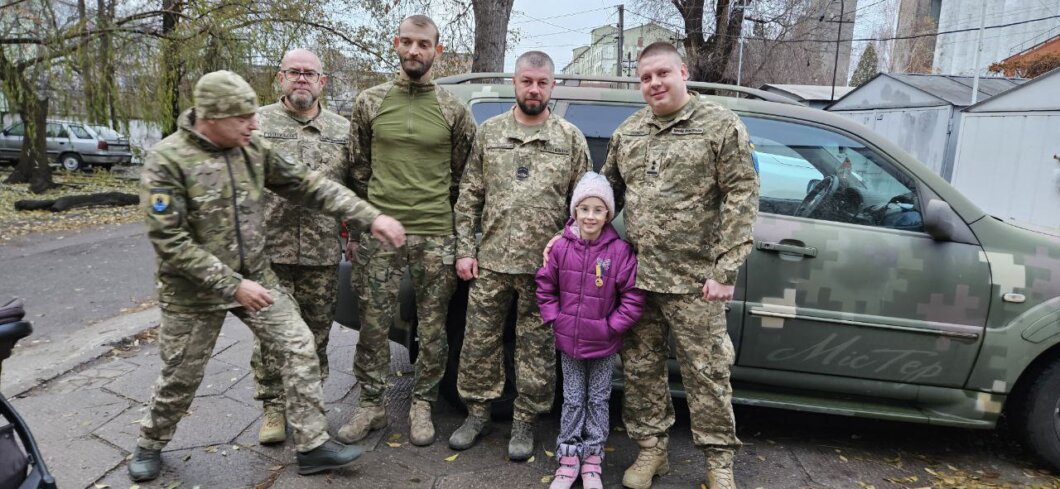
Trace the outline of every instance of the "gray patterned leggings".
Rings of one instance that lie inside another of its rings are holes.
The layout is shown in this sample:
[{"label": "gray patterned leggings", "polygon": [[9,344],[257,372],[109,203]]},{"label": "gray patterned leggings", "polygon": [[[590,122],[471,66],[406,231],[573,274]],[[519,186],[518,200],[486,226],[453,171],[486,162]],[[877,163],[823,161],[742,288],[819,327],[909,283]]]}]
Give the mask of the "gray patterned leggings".
[{"label": "gray patterned leggings", "polygon": [[603,448],[609,432],[609,402],[614,362],[617,354],[595,359],[578,360],[559,351],[563,378],[563,400],[560,430],[557,440],[557,456],[575,456],[584,457],[592,455],[603,457]]}]

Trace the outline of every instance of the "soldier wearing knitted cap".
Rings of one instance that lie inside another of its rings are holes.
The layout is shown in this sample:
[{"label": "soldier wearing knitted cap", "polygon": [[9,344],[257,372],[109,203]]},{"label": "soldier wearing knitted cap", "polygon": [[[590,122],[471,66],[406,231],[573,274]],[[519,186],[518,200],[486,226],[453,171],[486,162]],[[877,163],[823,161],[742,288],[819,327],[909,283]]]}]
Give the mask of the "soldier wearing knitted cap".
[{"label": "soldier wearing knitted cap", "polygon": [[156,252],[158,298],[162,312],[159,336],[160,356],[164,361],[128,470],[133,481],[155,480],[161,471],[161,451],[172,438],[179,420],[187,413],[227,313],[234,313],[264,342],[283,352],[285,360],[281,373],[288,388],[286,403],[295,437],[299,474],[310,474],[344,466],[360,456],[360,449],[330,440],[324,414],[319,365],[312,336],[290,295],[280,285],[264,251],[266,226],[263,199],[265,189],[336,216],[367,230],[391,247],[404,243],[404,230],[399,222],[383,214],[341,185],[295,161],[285,159],[255,133],[257,96],[246,81],[233,72],[219,71],[202,76],[193,90],[195,107],[180,115],[177,131],[149,150],[141,177],[143,207],[150,240]]}]

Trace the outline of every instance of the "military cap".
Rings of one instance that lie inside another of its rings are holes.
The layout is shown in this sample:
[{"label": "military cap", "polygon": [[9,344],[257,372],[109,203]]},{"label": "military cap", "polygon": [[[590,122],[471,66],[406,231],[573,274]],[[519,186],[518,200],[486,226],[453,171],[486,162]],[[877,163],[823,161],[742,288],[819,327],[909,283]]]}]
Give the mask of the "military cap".
[{"label": "military cap", "polygon": [[226,70],[221,70],[206,74],[199,79],[194,87],[193,94],[196,116],[205,119],[218,119],[254,113],[258,110],[257,96],[253,88],[241,77],[237,74]]}]

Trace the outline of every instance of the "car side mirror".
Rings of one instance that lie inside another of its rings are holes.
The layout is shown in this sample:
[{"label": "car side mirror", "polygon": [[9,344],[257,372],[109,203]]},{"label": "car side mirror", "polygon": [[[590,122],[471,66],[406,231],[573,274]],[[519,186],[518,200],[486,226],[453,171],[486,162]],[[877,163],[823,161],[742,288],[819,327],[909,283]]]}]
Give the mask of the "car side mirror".
[{"label": "car side mirror", "polygon": [[812,179],[808,181],[806,188],[806,194],[809,195],[812,190],[823,180],[821,179]]},{"label": "car side mirror", "polygon": [[925,209],[923,223],[925,231],[934,239],[938,241],[950,241],[958,228],[958,223],[960,219],[947,202],[937,199],[930,199],[927,204]]}]

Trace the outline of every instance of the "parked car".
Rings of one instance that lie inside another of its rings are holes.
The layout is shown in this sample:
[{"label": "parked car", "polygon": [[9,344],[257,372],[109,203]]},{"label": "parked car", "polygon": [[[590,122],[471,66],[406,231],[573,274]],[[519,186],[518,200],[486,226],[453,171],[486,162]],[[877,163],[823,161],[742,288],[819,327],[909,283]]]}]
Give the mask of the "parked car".
[{"label": "parked car", "polygon": [[[1060,470],[1060,231],[1039,229],[986,214],[944,180],[893,143],[850,120],[756,90],[724,85],[689,83],[703,97],[737,112],[747,127],[759,161],[761,182],[760,213],[754,228],[754,248],[740,272],[733,300],[727,306],[728,331],[738,352],[732,372],[735,403],[805,411],[992,430],[1003,415],[1027,447],[1055,470]],[[563,77],[553,93],[552,110],[584,131],[596,169],[603,163],[610,135],[623,120],[644,105],[634,79],[598,77]],[[478,123],[513,106],[514,92],[506,74],[468,74],[437,80],[469,104]],[[467,286],[454,297],[449,316],[450,362],[442,392],[455,401],[455,373],[462,342]],[[402,320],[393,328],[392,337],[414,347],[415,316],[411,293],[402,294]],[[347,279],[339,320],[354,325]],[[671,392],[683,396],[679,370],[670,357]],[[615,226],[623,229],[620,213]]]},{"label": "parked car", "polygon": [[[48,120],[46,127],[46,149],[49,159],[68,171],[86,170],[97,166],[109,170],[114,164],[127,164],[133,159],[128,138],[113,130],[104,126],[96,126],[73,121],[55,120]],[[12,164],[17,160],[22,147],[25,126],[23,122],[16,122],[4,129],[0,136],[0,161]]]}]

